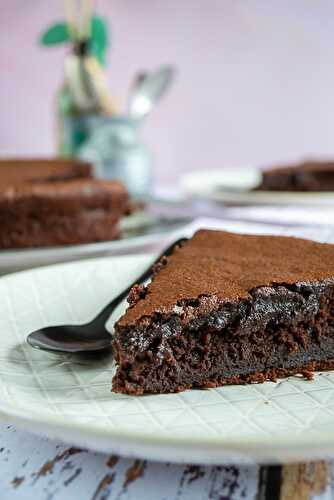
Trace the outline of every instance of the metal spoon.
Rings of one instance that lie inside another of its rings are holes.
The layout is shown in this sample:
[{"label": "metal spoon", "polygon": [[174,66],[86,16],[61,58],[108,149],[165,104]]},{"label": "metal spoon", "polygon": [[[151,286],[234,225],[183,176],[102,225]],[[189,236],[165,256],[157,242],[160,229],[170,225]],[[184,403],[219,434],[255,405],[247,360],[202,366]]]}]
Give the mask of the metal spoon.
[{"label": "metal spoon", "polygon": [[130,96],[128,106],[128,113],[131,118],[138,122],[142,121],[149,113],[170,87],[175,77],[175,67],[168,65],[160,67],[157,71],[151,73],[139,74],[133,86]]},{"label": "metal spoon", "polygon": [[112,313],[116,308],[128,295],[133,285],[145,282],[152,274],[154,265],[158,263],[163,256],[169,256],[177,246],[188,239],[186,238],[181,238],[167,247],[151,265],[129,286],[108,304],[104,308],[93,320],[88,323],[79,325],[63,325],[47,327],[37,330],[29,334],[26,341],[34,348],[53,352],[72,353],[79,353],[96,351],[100,351],[106,349],[110,349],[112,341],[112,337],[105,327],[107,321]]}]

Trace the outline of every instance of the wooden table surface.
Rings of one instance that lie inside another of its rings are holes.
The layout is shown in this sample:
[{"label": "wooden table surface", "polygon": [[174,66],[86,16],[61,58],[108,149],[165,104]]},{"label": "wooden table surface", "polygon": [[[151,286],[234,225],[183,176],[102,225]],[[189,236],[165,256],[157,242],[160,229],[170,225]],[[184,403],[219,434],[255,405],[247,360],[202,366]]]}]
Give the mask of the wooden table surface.
[{"label": "wooden table surface", "polygon": [[266,494],[258,494],[259,490],[260,468],[256,466],[242,467],[224,465],[214,466],[207,466],[178,465],[166,463],[156,463],[105,455],[72,447],[70,443],[65,445],[19,430],[9,422],[0,422],[0,500],[64,500],[68,499],[91,500],[112,500],[116,499],[129,500],[194,500],[201,499],[224,500],[233,499],[300,500],[311,498],[319,500],[329,500],[334,498],[334,464],[329,464],[326,486],[314,487],[311,479],[312,471],[302,469],[305,481],[303,489],[300,481],[301,467],[294,466],[286,471],[292,472],[293,479],[286,491],[279,494],[274,490],[267,490]]}]

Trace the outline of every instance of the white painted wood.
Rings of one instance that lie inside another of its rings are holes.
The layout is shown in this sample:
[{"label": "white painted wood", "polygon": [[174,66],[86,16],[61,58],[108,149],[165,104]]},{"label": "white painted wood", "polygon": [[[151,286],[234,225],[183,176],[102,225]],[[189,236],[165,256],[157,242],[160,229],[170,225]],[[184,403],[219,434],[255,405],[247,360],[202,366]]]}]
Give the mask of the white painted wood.
[{"label": "white painted wood", "polygon": [[[40,437],[18,430],[9,423],[1,421],[0,426],[0,500],[52,500],[69,499],[92,500],[111,500],[120,498],[126,500],[142,500],[170,499],[181,500],[229,498],[234,500],[255,498],[257,483],[257,467],[196,467],[182,466],[157,463],[149,463],[120,458],[114,466],[107,466],[108,460],[113,461],[108,455],[86,451],[68,455],[69,446],[53,442],[46,438]],[[143,469],[142,476],[125,486],[127,473],[134,464]],[[105,485],[98,489],[104,480]]]},{"label": "white painted wood", "polygon": [[[258,467],[203,466],[197,467],[140,461],[109,456],[89,451],[71,450],[70,445],[61,444],[17,429],[8,422],[0,422],[0,500],[117,500],[209,500],[251,500],[256,498],[258,474]],[[325,492],[313,500],[331,500],[334,496],[333,469],[332,465],[332,480]],[[133,467],[142,473],[138,478],[126,485],[126,478]]]}]

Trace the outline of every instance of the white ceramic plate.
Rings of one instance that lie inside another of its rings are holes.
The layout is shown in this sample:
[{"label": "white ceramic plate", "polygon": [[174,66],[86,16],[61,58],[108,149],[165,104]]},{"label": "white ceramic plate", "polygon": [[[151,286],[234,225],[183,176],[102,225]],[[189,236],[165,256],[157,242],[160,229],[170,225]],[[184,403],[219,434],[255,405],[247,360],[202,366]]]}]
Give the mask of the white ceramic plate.
[{"label": "white ceramic plate", "polygon": [[161,235],[175,228],[182,226],[182,220],[161,220],[153,215],[143,212],[138,212],[124,219],[121,223],[124,236],[119,240],[77,245],[11,250],[0,250],[0,274],[18,271],[39,266],[62,262],[107,255],[116,255],[139,251],[161,240]]},{"label": "white ceramic plate", "polygon": [[188,173],[181,178],[181,187],[185,194],[194,197],[208,199],[219,202],[226,202],[234,204],[276,204],[282,205],[290,204],[307,206],[311,204],[323,205],[334,204],[334,192],[317,192],[313,193],[293,192],[252,191],[259,184],[261,177],[261,170],[250,166],[225,168],[217,170],[204,170]]},{"label": "white ceramic plate", "polygon": [[[0,367],[0,409],[2,416],[29,430],[93,449],[152,459],[194,463],[251,462],[269,462],[318,459],[334,454],[334,372],[317,374],[311,383],[295,376],[283,381],[258,385],[232,386],[202,391],[194,390],[178,394],[131,397],[110,392],[114,365],[111,358],[85,360],[63,355],[54,355],[34,350],[25,343],[26,334],[44,325],[80,322],[87,321],[106,303],[132,281],[153,260],[151,255],[100,258],[56,265],[10,275],[0,279],[0,330],[1,334]],[[198,227],[217,227],[244,232],[275,232],[293,234],[295,230],[253,225],[203,220],[188,227],[186,234],[190,234]],[[306,234],[299,230],[299,236],[312,236],[309,227]],[[334,236],[327,231],[324,237],[332,241]],[[313,235],[322,240],[321,232]]]}]

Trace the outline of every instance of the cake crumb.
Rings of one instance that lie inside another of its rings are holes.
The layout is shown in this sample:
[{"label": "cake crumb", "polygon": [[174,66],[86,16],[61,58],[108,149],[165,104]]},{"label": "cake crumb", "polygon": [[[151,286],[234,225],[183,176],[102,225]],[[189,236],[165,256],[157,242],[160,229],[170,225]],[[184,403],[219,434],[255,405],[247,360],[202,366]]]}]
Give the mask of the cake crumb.
[{"label": "cake crumb", "polygon": [[127,301],[130,305],[133,305],[137,303],[140,299],[144,298],[147,292],[146,286],[138,284],[135,284],[131,289],[128,296]]},{"label": "cake crumb", "polygon": [[309,370],[304,370],[302,373],[303,376],[306,380],[310,381],[314,379],[314,372]]}]

